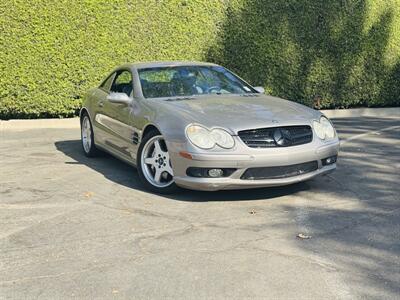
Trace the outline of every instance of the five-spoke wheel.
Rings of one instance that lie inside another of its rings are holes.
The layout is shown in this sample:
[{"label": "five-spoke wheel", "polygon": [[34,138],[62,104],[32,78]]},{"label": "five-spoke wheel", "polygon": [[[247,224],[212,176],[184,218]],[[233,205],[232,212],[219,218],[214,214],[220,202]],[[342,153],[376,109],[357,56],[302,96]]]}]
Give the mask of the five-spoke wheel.
[{"label": "five-spoke wheel", "polygon": [[94,136],[91,122],[89,117],[87,113],[86,113],[82,115],[81,122],[81,137],[82,147],[86,156],[91,157],[95,156],[97,153],[97,148],[95,147],[94,140]]},{"label": "five-spoke wheel", "polygon": [[173,177],[173,171],[167,147],[164,138],[157,132],[153,131],[144,137],[139,148],[138,159],[138,169],[140,177],[146,186],[153,191],[161,193],[169,193],[175,190],[176,188]]}]

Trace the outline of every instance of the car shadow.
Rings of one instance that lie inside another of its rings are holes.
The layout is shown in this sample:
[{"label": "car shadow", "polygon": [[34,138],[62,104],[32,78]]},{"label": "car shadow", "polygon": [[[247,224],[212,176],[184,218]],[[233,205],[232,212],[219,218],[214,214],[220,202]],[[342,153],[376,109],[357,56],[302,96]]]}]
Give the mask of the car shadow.
[{"label": "car shadow", "polygon": [[[102,174],[107,179],[115,183],[137,190],[146,192],[141,183],[136,169],[106,153],[102,152],[97,158],[89,158],[84,155],[81,146],[80,140],[67,140],[55,142],[56,149],[74,160],[74,162],[66,162],[66,164],[82,164]],[[249,190],[233,190],[209,192],[203,191],[195,191],[184,189],[179,189],[176,193],[162,196],[170,199],[180,201],[198,202],[219,201],[233,201],[266,200],[296,193],[310,189],[307,183],[303,182],[287,186],[252,189],[250,194]]]}]

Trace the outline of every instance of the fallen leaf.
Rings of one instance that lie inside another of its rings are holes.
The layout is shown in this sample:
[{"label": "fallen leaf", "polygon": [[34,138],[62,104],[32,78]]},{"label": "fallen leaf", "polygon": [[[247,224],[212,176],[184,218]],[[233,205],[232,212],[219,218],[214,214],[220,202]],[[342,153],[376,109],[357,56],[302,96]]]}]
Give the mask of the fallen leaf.
[{"label": "fallen leaf", "polygon": [[313,237],[311,236],[300,233],[295,237],[302,239],[310,239]]},{"label": "fallen leaf", "polygon": [[85,195],[84,196],[87,198],[91,198],[94,194],[93,192],[87,192],[83,194]]}]

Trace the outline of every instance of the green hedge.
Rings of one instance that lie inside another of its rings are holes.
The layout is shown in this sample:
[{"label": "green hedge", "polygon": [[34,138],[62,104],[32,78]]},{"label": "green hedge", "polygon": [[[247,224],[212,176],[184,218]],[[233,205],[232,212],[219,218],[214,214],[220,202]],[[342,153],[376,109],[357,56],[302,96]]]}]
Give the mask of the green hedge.
[{"label": "green hedge", "polygon": [[312,105],[315,99],[320,99],[321,108],[369,106],[395,106],[400,104],[400,0],[255,0],[254,0],[252,1],[235,1],[228,9],[229,16],[223,26],[217,48],[210,49],[208,57],[237,71],[254,84],[265,86],[268,93]]},{"label": "green hedge", "polygon": [[115,66],[125,62],[156,60],[207,60],[216,62],[231,68],[255,85],[263,85],[269,93],[311,105],[315,98],[319,96],[321,107],[378,106],[400,105],[400,0],[331,0],[225,0],[112,0],[3,0],[0,4],[0,118],[68,117],[77,113],[83,92],[96,84]]}]

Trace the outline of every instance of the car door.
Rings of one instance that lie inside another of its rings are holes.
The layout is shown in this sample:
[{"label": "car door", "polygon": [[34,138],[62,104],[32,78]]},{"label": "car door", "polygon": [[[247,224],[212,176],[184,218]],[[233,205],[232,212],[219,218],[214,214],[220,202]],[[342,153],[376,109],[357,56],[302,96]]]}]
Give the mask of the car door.
[{"label": "car door", "polygon": [[130,70],[123,69],[116,72],[109,90],[105,98],[100,99],[99,106],[99,112],[97,115],[97,122],[101,124],[102,130],[104,134],[102,142],[107,149],[121,157],[131,161],[135,156],[133,145],[133,139],[134,131],[132,125],[133,120],[132,109],[132,103],[128,105],[119,103],[113,103],[106,99],[109,93],[125,93],[131,98],[133,94],[133,78]]},{"label": "car door", "polygon": [[107,100],[107,96],[109,95],[111,87],[114,81],[116,75],[116,71],[107,77],[99,87],[99,88],[95,90],[92,96],[95,100],[93,103],[93,126],[95,141],[97,145],[104,147],[106,143],[107,138],[109,135],[109,130],[106,124],[105,112],[104,111],[104,106]]}]

